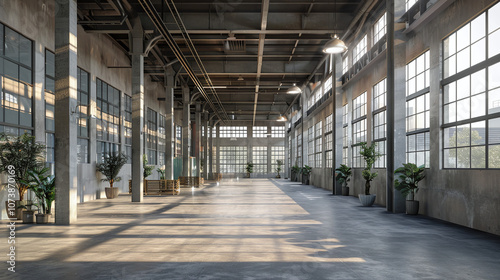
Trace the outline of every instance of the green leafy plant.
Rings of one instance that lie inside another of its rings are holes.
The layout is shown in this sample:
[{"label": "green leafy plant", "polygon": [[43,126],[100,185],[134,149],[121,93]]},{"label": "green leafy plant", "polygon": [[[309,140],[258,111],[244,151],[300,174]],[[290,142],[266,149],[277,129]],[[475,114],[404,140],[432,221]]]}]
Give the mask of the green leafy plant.
[{"label": "green leafy plant", "polygon": [[281,160],[276,160],[277,165],[276,170],[277,174],[278,172],[277,176],[280,177],[280,173],[282,169],[283,161]]},{"label": "green leafy plant", "polygon": [[344,164],[341,164],[336,170],[335,168],[336,177],[339,183],[344,185],[344,187],[347,187],[350,180],[351,174],[352,176],[352,172],[351,168]]},{"label": "green leafy plant", "polygon": [[109,182],[111,188],[113,188],[113,183],[121,180],[121,177],[118,176],[119,173],[124,164],[126,164],[127,160],[127,156],[122,153],[115,153],[109,152],[111,153],[106,154],[104,158],[102,163],[98,163],[96,166],[97,171],[101,172],[106,178],[101,180]]},{"label": "green leafy plant", "polygon": [[366,165],[363,171],[362,172],[362,176],[365,180],[365,195],[369,195],[370,193],[370,187],[371,187],[370,183],[373,179],[377,177],[378,174],[375,172],[371,172],[371,170],[375,162],[380,156],[380,155],[376,150],[376,143],[372,143],[369,147],[366,142],[362,142],[361,144],[361,148],[360,155],[362,155],[366,163]]},{"label": "green leafy plant", "polygon": [[28,171],[28,179],[21,182],[28,186],[34,193],[38,200],[39,205],[38,206],[39,210],[41,210],[41,214],[50,214],[51,210],[52,203],[55,199],[55,176],[49,174],[49,168],[37,168]]},{"label": "green leafy plant", "polygon": [[148,162],[146,154],[143,154],[143,179],[145,179],[152,174],[154,167],[153,165],[148,165]]},{"label": "green leafy plant", "polygon": [[310,166],[306,165],[303,167],[302,168],[300,172],[304,175],[307,176],[309,176],[312,171],[312,168]]},{"label": "green leafy plant", "polygon": [[29,188],[29,186],[22,183],[22,181],[29,181],[29,175],[27,171],[42,167],[44,164],[44,159],[45,145],[36,142],[34,136],[26,133],[20,136],[10,136],[3,133],[0,136],[0,171],[8,172],[10,165],[14,166],[15,170],[16,187],[18,190],[19,196],[19,200],[23,201],[25,193]]},{"label": "green leafy plant", "polygon": [[247,162],[246,165],[245,170],[247,171],[245,172],[249,174],[253,172],[253,166],[254,166],[252,162]]},{"label": "green leafy plant", "polygon": [[412,163],[403,164],[403,167],[400,167],[395,170],[395,174],[398,178],[394,180],[395,185],[395,189],[399,190],[403,196],[410,198],[407,200],[414,200],[414,196],[418,191],[418,183],[425,178],[425,169],[424,165],[418,166]]},{"label": "green leafy plant", "polygon": [[159,173],[158,174],[160,180],[165,180],[165,169],[158,168],[155,170]]}]

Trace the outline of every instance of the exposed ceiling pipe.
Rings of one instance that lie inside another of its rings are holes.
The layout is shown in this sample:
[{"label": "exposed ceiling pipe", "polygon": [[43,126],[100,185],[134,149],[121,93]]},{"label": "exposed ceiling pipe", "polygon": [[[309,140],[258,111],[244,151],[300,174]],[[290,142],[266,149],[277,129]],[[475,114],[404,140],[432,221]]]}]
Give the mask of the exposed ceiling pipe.
[{"label": "exposed ceiling pipe", "polygon": [[369,7],[364,14],[362,19],[360,23],[359,23],[357,28],[353,36],[352,37],[354,40],[357,37],[363,26],[369,14],[369,13],[374,7],[377,3],[377,1],[373,1],[373,2]]},{"label": "exposed ceiling pipe", "polygon": [[373,1],[366,1],[365,3],[360,10],[356,15],[347,28],[345,33],[342,35],[341,40],[346,41],[347,36],[349,35],[353,28],[361,17],[368,9],[373,2],[376,2],[376,0],[371,0]]},{"label": "exposed ceiling pipe", "polygon": [[[255,125],[255,118],[257,109],[260,81],[261,74],[262,70],[263,56],[265,40],[265,34],[259,34],[258,58],[257,69],[256,84],[255,89],[254,110],[253,121],[253,125]],[[269,8],[270,0],[262,0],[261,11],[261,30],[263,31],[267,29],[267,24]]]}]

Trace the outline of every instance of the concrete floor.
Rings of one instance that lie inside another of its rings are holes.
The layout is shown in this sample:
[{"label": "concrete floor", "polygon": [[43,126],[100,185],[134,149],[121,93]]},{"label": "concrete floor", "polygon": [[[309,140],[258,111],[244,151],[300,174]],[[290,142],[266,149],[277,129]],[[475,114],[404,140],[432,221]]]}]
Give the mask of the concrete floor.
[{"label": "concrete floor", "polygon": [[[419,216],[415,217],[388,213],[381,207],[362,208],[355,197],[331,196],[328,191],[283,180],[243,179],[239,181],[223,181],[219,186],[213,185],[198,189],[181,189],[181,196],[145,197],[143,204],[131,203],[128,194],[113,200],[104,199],[80,204],[78,209],[79,221],[70,226],[40,225],[17,225],[16,240],[16,273],[7,272],[5,261],[0,272],[0,279],[225,279],[500,279],[500,237]],[[5,256],[8,235],[6,222],[2,221],[0,233],[6,241],[0,241],[1,255]]]}]

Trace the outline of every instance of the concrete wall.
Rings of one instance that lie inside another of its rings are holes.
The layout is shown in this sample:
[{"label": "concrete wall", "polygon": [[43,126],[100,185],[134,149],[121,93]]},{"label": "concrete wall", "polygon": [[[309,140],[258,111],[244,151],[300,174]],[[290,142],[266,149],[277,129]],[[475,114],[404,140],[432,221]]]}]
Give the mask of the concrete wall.
[{"label": "concrete wall", "polygon": [[[34,45],[34,64],[33,68],[34,88],[34,107],[33,111],[34,125],[34,131],[37,141],[45,142],[45,109],[44,101],[45,49],[54,52],[54,17],[57,10],[54,0],[43,0],[39,1],[31,0],[0,1],[0,22],[13,29],[32,40]],[[105,35],[101,34],[88,34],[78,25],[78,66],[84,70],[90,73],[90,94],[91,112],[95,112],[96,100],[96,78],[100,79],[121,91],[123,104],[124,94],[131,95],[131,68],[109,68],[109,66],[130,66],[130,59],[125,52]],[[104,188],[108,186],[108,182],[101,182],[102,175],[95,170],[96,158],[96,119],[90,118],[90,143],[89,147],[90,163],[86,164],[78,164],[77,170],[78,178],[78,203],[105,197]],[[145,80],[145,115],[148,107],[162,114],[166,114],[165,102],[158,102],[157,97],[164,96],[165,92],[163,85],[152,81],[146,75]],[[115,183],[115,187],[119,188],[122,192],[128,192],[128,181],[131,177],[131,164],[126,164],[118,175],[122,177],[122,181]],[[7,218],[5,211],[6,189],[2,188],[0,192],[0,211],[2,218]],[[157,171],[155,171],[148,179],[158,179]],[[122,128],[122,150],[124,150],[124,141]]]},{"label": "concrete wall", "polygon": [[[395,140],[394,152],[395,156],[394,163],[396,168],[406,161],[405,88],[405,65],[428,48],[431,56],[430,81],[431,114],[430,127],[431,149],[430,154],[430,168],[426,170],[426,179],[422,181],[416,199],[420,201],[420,214],[500,235],[500,202],[500,194],[496,190],[500,181],[500,172],[496,170],[446,170],[442,168],[442,138],[441,133],[442,89],[441,84],[442,70],[442,39],[482,12],[495,1],[458,0],[442,11],[428,22],[423,24],[416,30],[408,34],[401,34],[401,24],[396,25],[395,60],[395,120],[394,124]],[[373,61],[346,84],[337,87],[336,121],[336,166],[340,165],[342,158],[342,104],[349,103],[349,165],[351,165],[351,157],[352,131],[351,126],[352,100],[362,92],[367,91],[367,138],[369,142],[372,137],[372,111],[371,106],[373,85],[386,77],[387,69],[385,57],[380,60]],[[304,119],[304,134],[305,164],[307,164],[307,128],[326,117],[331,111],[332,97]],[[386,169],[373,169],[379,176],[372,182],[371,193],[377,195],[376,204],[386,206]],[[311,185],[331,190],[331,169],[323,168],[313,168],[311,179]],[[350,195],[356,196],[364,191],[364,181],[361,176],[362,168],[354,168],[350,186]],[[355,42],[368,31],[384,10],[381,5],[367,22]],[[404,1],[395,1],[396,21],[404,12]],[[337,61],[337,76],[340,76],[341,62]],[[300,125],[293,131],[290,135],[301,133]],[[368,49],[370,49],[371,34],[368,40]]]}]

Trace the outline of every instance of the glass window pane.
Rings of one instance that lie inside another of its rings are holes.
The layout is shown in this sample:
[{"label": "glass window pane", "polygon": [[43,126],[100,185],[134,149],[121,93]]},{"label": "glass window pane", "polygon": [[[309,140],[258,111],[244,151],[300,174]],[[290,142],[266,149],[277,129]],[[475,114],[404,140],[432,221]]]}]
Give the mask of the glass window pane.
[{"label": "glass window pane", "polygon": [[486,34],[486,26],[485,17],[486,19],[485,13],[483,13],[471,22],[471,42],[475,42],[480,39],[484,37]]},{"label": "glass window pane", "polygon": [[491,168],[500,168],[500,145],[490,145],[488,148],[488,167]]},{"label": "glass window pane", "polygon": [[482,145],[486,144],[485,141],[486,130],[485,121],[479,121],[481,122],[476,122],[471,124],[471,145]]},{"label": "glass window pane", "polygon": [[470,128],[469,124],[465,124],[467,125],[462,125],[457,127],[456,140],[457,145],[458,147],[469,146],[470,144]]},{"label": "glass window pane", "polygon": [[20,63],[24,64],[29,67],[31,67],[32,63],[32,44],[31,40],[28,39],[21,35],[19,36],[20,42],[19,40],[20,46],[19,44],[20,50],[19,52],[20,56]]},{"label": "glass window pane", "polygon": [[471,95],[473,95],[479,93],[484,92],[486,88],[485,72],[484,68],[483,70],[477,72],[471,75]]},{"label": "glass window pane", "polygon": [[485,43],[485,39],[483,39],[475,43],[471,46],[471,66],[475,65],[476,64],[485,60],[486,54]]},{"label": "glass window pane", "polygon": [[445,149],[444,152],[444,168],[456,168],[456,149]]},{"label": "glass window pane", "polygon": [[468,147],[464,147],[466,148],[457,148],[457,168],[470,168],[470,148]]},{"label": "glass window pane", "polygon": [[467,24],[456,32],[457,36],[457,50],[459,51],[468,46],[469,44],[470,46],[470,24]]},{"label": "glass window pane", "polygon": [[488,32],[490,33],[500,27],[500,17],[497,16],[500,14],[500,5],[498,4],[496,4],[488,10]]},{"label": "glass window pane", "polygon": [[499,89],[493,90],[489,92],[488,99],[488,114],[491,114],[500,112],[500,87]]},{"label": "glass window pane", "polygon": [[492,89],[495,88],[500,87],[500,79],[498,79],[498,73],[500,73],[500,63],[498,63],[493,65],[488,68],[488,89]]},{"label": "glass window pane", "polygon": [[5,29],[5,56],[17,62],[19,61],[19,34],[16,32],[7,27]]},{"label": "glass window pane", "polygon": [[457,100],[459,100],[468,97],[470,94],[470,77],[468,76],[465,77],[457,81]]},{"label": "glass window pane", "polygon": [[490,58],[500,53],[500,48],[497,47],[500,45],[500,30],[498,30],[493,33],[489,34],[488,39],[488,57]]},{"label": "glass window pane", "polygon": [[470,99],[468,98],[457,102],[457,109],[456,107],[457,113],[457,121],[468,119],[470,118]]},{"label": "glass window pane", "polygon": [[457,56],[457,73],[462,71],[470,67],[470,48],[468,47],[458,53]]},{"label": "glass window pane", "polygon": [[488,129],[489,127],[488,134],[488,140],[489,144],[500,144],[500,118],[496,118],[488,121]]}]

